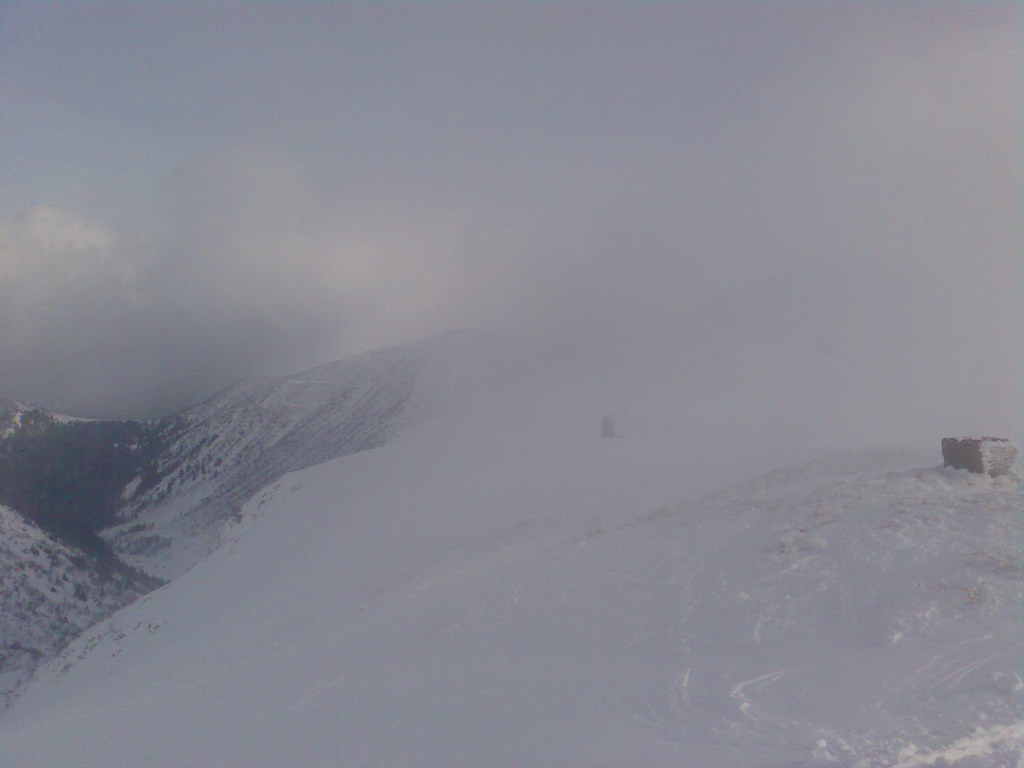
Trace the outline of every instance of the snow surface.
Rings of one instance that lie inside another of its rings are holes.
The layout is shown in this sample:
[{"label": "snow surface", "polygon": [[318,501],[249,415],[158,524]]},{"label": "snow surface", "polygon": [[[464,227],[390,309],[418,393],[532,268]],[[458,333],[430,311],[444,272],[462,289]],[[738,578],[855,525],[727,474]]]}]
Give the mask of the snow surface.
[{"label": "snow surface", "polygon": [[466,399],[458,408],[424,409],[387,445],[284,476],[247,503],[241,521],[222,532],[223,546],[177,579],[87,631],[44,668],[0,723],[0,766],[171,767],[388,766],[556,767],[797,766],[1008,768],[1021,765],[1021,517],[1024,501],[1015,482],[935,467],[935,453],[855,452],[785,469],[712,493],[747,473],[784,463],[778,436],[745,434],[732,423],[733,439],[674,428],[684,417],[618,409],[619,440],[599,437],[600,419],[615,403],[599,377],[560,379],[552,373]]},{"label": "snow surface", "polygon": [[983,466],[986,472],[991,475],[1006,475],[1013,471],[1013,467],[1019,452],[1019,447],[1015,442],[1005,439],[999,440],[983,439],[980,445]]}]

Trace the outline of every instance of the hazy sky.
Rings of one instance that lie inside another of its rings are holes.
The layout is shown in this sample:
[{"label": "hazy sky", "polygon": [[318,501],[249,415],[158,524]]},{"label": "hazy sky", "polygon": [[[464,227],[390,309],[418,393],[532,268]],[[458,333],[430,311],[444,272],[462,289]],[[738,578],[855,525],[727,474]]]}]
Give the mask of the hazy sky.
[{"label": "hazy sky", "polygon": [[138,416],[169,412],[249,373],[293,371],[363,350],[464,326],[614,336],[654,355],[677,355],[694,369],[717,366],[748,386],[884,421],[983,432],[1020,426],[1022,296],[1021,265],[1021,12],[1017,2],[709,2],[338,3],[0,2],[0,393],[76,414]]}]

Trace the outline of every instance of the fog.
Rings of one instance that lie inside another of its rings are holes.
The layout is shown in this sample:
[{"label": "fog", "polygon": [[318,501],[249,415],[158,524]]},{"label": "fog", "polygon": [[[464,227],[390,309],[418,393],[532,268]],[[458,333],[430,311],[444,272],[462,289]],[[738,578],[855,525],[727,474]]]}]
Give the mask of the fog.
[{"label": "fog", "polygon": [[1022,301],[1020,262],[1021,17],[1016,3],[822,3],[572,3],[507,5],[319,4],[6,4],[0,14],[0,362],[0,394],[80,415],[143,418],[183,408],[245,374],[290,372],[354,353],[464,327],[564,338],[607,353],[624,378],[608,384],[609,407],[628,415],[632,400],[674,389],[709,407],[707,419],[739,411],[767,431],[826,433],[841,441],[915,442],[945,433],[1021,433]]}]

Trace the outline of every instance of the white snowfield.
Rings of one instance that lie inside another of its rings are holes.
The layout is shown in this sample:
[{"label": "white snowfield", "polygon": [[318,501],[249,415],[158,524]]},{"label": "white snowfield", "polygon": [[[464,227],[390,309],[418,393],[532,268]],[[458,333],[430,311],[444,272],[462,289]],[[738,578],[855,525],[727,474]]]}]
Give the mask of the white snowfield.
[{"label": "white snowfield", "polygon": [[701,497],[733,476],[780,461],[762,440],[751,459],[639,418],[617,418],[621,440],[598,437],[608,398],[596,388],[567,391],[543,378],[473,399],[432,419],[422,415],[389,444],[285,476],[246,505],[243,521],[223,533],[223,546],[177,579],[86,632],[42,670],[0,724],[0,767],[245,768],[317,767],[465,768],[890,767],[1010,768],[1022,765],[1022,495],[1014,482],[938,468],[937,446],[921,455],[890,451],[846,454],[781,471]]}]

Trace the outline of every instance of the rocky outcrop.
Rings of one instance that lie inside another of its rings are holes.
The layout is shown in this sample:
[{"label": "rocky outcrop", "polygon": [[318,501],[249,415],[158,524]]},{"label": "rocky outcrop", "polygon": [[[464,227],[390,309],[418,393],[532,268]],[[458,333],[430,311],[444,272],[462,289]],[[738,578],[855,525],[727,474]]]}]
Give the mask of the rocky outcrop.
[{"label": "rocky outcrop", "polygon": [[941,441],[944,465],[956,469],[965,469],[973,473],[986,474],[992,477],[1004,476],[1012,473],[1019,450],[1016,444],[1008,439],[986,436],[982,437],[945,438]]}]

